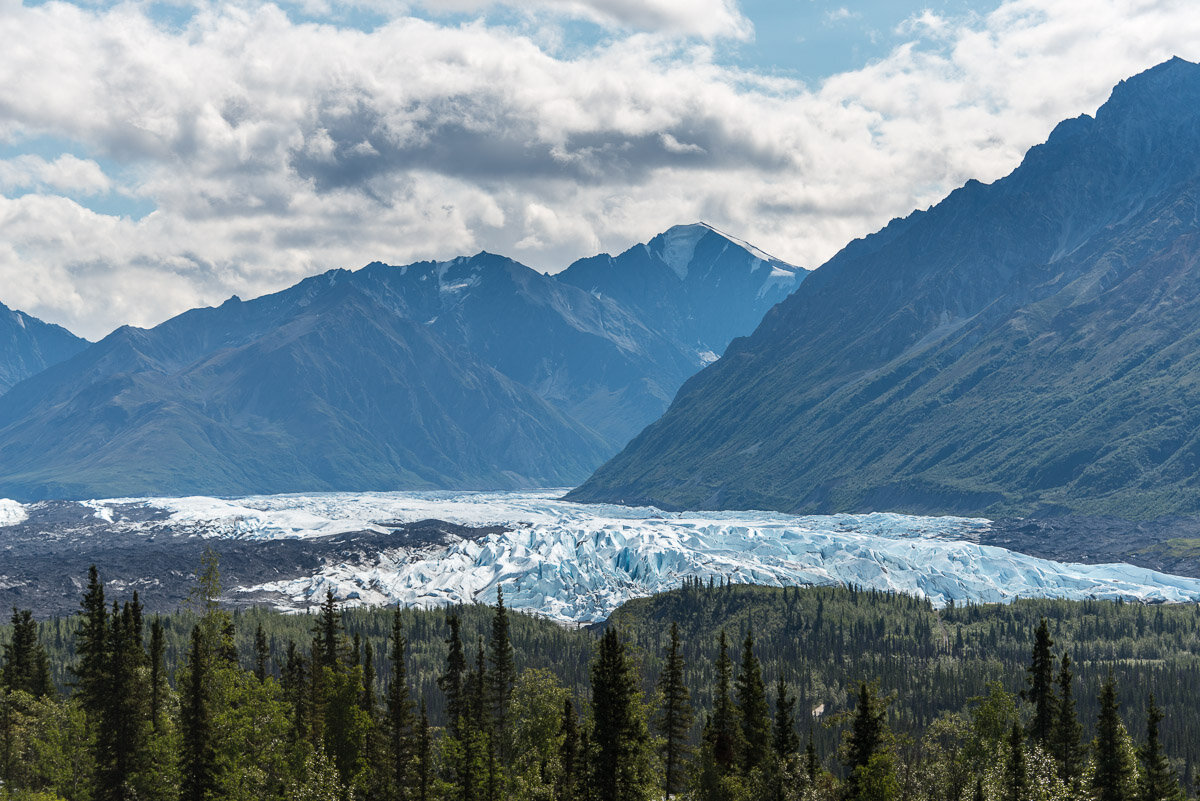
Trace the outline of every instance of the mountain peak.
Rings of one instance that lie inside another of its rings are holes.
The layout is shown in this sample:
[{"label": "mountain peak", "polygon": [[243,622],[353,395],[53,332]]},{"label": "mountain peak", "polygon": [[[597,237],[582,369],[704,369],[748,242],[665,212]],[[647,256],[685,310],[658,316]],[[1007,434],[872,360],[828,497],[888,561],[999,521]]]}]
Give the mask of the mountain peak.
[{"label": "mountain peak", "polygon": [[657,256],[682,280],[686,278],[697,245],[712,229],[701,223],[674,226],[651,240],[646,247]]},{"label": "mountain peak", "polygon": [[1130,519],[1200,512],[1194,427],[1177,411],[1199,408],[1200,285],[1193,279],[1200,257],[1196,188],[1200,175],[1200,65],[1175,58],[1119,84],[1094,118],[1080,117],[1059,125],[1046,143],[1030,150],[1019,169],[989,185],[970,182],[930,209],[842,250],[770,314],[764,323],[681,389],[668,412],[569,497],[587,501],[633,500],[668,508],[767,508],[806,513],[882,509],[935,514],[1111,514]]},{"label": "mountain peak", "polygon": [[716,237],[744,251],[756,260],[795,272],[796,268],[740,239],[717,228],[707,222],[699,221],[694,223],[675,225],[650,240],[645,247],[654,256],[660,259],[682,280],[686,280],[691,270],[697,248],[706,237]]},{"label": "mountain peak", "polygon": [[1194,121],[1200,111],[1200,64],[1175,57],[1122,81],[1115,86],[1109,98],[1097,112],[1096,121],[1107,125],[1132,126],[1144,130],[1152,130],[1164,127],[1163,122],[1170,122],[1168,130],[1185,121]]}]

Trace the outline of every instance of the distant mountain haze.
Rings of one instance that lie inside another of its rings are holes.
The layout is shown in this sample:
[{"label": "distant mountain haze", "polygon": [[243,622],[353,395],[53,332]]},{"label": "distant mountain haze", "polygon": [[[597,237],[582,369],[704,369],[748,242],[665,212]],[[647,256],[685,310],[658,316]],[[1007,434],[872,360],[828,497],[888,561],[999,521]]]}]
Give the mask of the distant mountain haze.
[{"label": "distant mountain haze", "polygon": [[770,312],[750,337],[735,340],[722,359],[686,382],[668,411],[569,497],[580,500],[650,503],[677,508],[756,508],[803,512],[882,510],[997,515],[1075,513],[1136,519],[1200,512],[1200,66],[1176,58],[1119,84],[1097,114],[1064,121],[1010,175],[988,186],[971,180],[940,203],[848,245]]},{"label": "distant mountain haze", "polygon": [[[585,279],[582,262],[557,275],[546,275],[492,253],[395,267],[375,262],[358,271],[333,270],[269,296],[188,311],[151,329],[125,328],[16,385],[0,398],[0,495],[22,499],[347,490],[510,488],[575,485],[665,410],[678,387],[801,282],[805,274],[703,224],[678,227],[615,258],[597,256]],[[727,322],[710,320],[717,307],[706,285],[718,287]],[[645,270],[645,298],[633,292]]]}]

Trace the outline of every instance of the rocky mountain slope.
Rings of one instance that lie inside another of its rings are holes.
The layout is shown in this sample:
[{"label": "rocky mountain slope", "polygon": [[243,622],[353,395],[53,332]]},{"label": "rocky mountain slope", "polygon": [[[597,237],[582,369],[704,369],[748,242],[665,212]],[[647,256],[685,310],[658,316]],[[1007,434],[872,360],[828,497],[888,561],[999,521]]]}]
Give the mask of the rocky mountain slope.
[{"label": "rocky mountain slope", "polygon": [[735,341],[721,360],[686,382],[669,411],[570,496],[575,499],[644,502],[686,508],[763,508],[798,511],[887,509],[934,513],[1038,514],[1068,512],[1138,518],[1200,513],[1200,71],[1200,65],[1175,59],[1119,84],[1097,114],[1065,121],[1008,176],[988,186],[972,181],[938,204],[847,246],[767,316],[751,337]]}]

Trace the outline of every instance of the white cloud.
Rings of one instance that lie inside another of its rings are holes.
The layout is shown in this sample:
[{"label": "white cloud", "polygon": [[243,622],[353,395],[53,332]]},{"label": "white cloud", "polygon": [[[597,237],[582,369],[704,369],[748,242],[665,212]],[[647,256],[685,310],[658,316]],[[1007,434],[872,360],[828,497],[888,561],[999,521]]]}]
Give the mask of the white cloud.
[{"label": "white cloud", "polygon": [[[379,259],[396,263],[487,250],[513,256],[539,269],[559,269],[576,257],[622,249],[678,222],[703,218],[793,262],[815,267],[849,240],[939,198],[969,177],[991,180],[1005,173],[1062,118],[1094,111],[1117,81],[1174,55],[1200,60],[1200,19],[1189,0],[1010,0],[991,15],[911,28],[913,40],[881,60],[813,87],[720,65],[711,46],[661,33],[629,33],[587,52],[565,55],[518,31],[475,24],[451,27],[400,16],[370,33],[294,21],[271,5],[205,5],[182,31],[159,28],[134,4],[94,12],[59,3],[8,9],[0,17],[0,75],[21,75],[0,97],[0,142],[46,136],[79,144],[74,152],[121,166],[119,180],[82,157],[45,161],[22,155],[0,163],[0,190],[19,198],[0,198],[0,300],[95,337],[122,323],[151,324],[191,306],[281,288],[310,273]],[[93,213],[68,198],[109,190],[151,199],[157,210],[138,221]],[[626,8],[598,0],[591,7]]]},{"label": "white cloud", "polygon": [[52,161],[33,155],[23,155],[7,160],[0,160],[0,191],[10,192],[16,190],[39,189],[51,189],[70,194],[89,196],[107,193],[113,184],[95,161],[82,159],[70,154],[64,154]]},{"label": "white cloud", "polygon": [[827,24],[835,24],[861,18],[862,14],[858,12],[854,12],[843,6],[827,11],[825,15],[825,20]]},{"label": "white cloud", "polygon": [[918,35],[941,36],[951,31],[953,27],[950,19],[939,15],[929,9],[924,9],[922,12],[902,22],[896,29],[896,33],[902,35],[910,34]]}]

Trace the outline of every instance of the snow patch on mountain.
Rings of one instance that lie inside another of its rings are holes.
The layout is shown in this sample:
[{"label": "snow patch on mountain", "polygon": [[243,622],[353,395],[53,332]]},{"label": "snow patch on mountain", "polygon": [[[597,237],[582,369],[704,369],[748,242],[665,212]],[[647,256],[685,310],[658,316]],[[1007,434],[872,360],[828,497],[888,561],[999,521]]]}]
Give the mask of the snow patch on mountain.
[{"label": "snow patch on mountain", "polygon": [[798,282],[796,271],[773,265],[770,272],[758,291],[757,297],[762,298],[779,288],[794,289]]},{"label": "snow patch on mountain", "polygon": [[509,530],[437,546],[385,549],[368,557],[327,564],[314,574],[238,589],[245,593],[270,594],[283,609],[305,609],[319,602],[328,588],[348,605],[398,603],[420,606],[491,601],[499,584],[513,608],[539,613],[568,623],[603,620],[624,601],[677,587],[688,577],[772,585],[848,584],[915,595],[940,606],[950,602],[1007,602],[1019,596],[1176,602],[1200,600],[1200,579],[1173,576],[1124,564],[1088,565],[1053,562],[976,542],[991,523],[978,518],[926,517],[886,513],[802,516],[746,511],[668,513],[656,508],[574,504],[556,500],[561,490],[533,492],[470,492],[346,493],[217,498],[123,499],[112,504],[137,503],[167,513],[169,526],[201,535],[257,539],[316,537],[361,530],[386,531],[392,526],[433,518],[467,526],[504,526]]},{"label": "snow patch on mountain", "polygon": [[0,527],[11,526],[19,524],[25,521],[29,517],[23,505],[13,500],[0,498]]},{"label": "snow patch on mountain", "polygon": [[669,229],[662,235],[661,248],[659,256],[678,276],[681,280],[686,278],[697,245],[700,239],[711,230],[707,225],[702,224],[677,225]]}]

